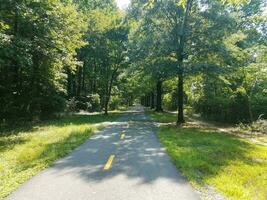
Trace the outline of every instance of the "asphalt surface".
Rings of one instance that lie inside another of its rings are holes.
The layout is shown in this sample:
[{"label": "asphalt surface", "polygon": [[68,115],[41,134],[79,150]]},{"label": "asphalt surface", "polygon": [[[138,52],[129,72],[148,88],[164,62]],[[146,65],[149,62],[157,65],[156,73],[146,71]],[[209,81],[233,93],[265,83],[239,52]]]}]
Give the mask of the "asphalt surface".
[{"label": "asphalt surface", "polygon": [[[195,200],[200,199],[198,195],[188,182],[183,178],[172,163],[169,157],[155,135],[157,130],[144,113],[142,107],[136,107],[126,113],[116,122],[111,124],[100,132],[89,139],[82,145],[65,158],[59,160],[51,167],[43,171],[28,181],[23,184],[12,194],[6,199],[11,200]],[[108,170],[103,169],[111,155],[115,155],[112,164]],[[125,133],[125,137],[121,139],[121,133]]]}]

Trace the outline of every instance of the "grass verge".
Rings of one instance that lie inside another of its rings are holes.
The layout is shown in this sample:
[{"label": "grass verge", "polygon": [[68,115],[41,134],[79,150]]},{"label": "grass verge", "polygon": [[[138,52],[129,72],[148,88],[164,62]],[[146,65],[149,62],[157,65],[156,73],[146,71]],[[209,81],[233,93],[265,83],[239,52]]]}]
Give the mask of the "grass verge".
[{"label": "grass verge", "polygon": [[103,126],[102,122],[115,121],[119,115],[117,112],[106,116],[98,114],[96,115],[75,115],[62,118],[57,120],[53,120],[31,127],[22,127],[0,133],[0,199],[4,198],[18,187],[22,183],[30,178],[41,170],[49,166],[57,159],[64,156],[69,153],[75,148],[81,144]]},{"label": "grass verge", "polygon": [[146,112],[149,113],[153,120],[157,122],[164,123],[171,123],[176,122],[177,118],[177,114],[173,113],[165,112],[156,112],[149,110]]},{"label": "grass verge", "polygon": [[[239,137],[221,133],[211,129],[205,128],[196,128],[188,127],[178,128],[174,126],[161,126],[158,136],[160,140],[166,148],[168,153],[177,167],[188,179],[191,183],[197,187],[201,187],[207,184],[212,186],[218,191],[222,193],[227,197],[234,200],[253,200],[251,199],[263,200],[267,199],[267,147],[265,146],[255,144]],[[153,114],[152,117],[160,122],[162,117],[156,118]]]}]

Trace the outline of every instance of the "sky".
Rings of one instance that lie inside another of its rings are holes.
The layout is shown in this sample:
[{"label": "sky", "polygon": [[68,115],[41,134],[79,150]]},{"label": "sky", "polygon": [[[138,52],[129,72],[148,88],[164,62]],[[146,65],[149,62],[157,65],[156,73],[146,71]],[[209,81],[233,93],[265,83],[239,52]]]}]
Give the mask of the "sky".
[{"label": "sky", "polygon": [[131,0],[116,0],[117,3],[120,9],[121,8],[122,9],[127,7],[129,5],[130,1]]}]

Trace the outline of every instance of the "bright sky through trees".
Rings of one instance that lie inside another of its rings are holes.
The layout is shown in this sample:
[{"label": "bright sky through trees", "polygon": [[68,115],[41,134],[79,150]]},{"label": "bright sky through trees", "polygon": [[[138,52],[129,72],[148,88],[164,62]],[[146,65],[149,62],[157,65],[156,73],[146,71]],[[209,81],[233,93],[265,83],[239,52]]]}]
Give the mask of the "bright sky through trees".
[{"label": "bright sky through trees", "polygon": [[128,6],[130,2],[130,0],[116,0],[117,3],[119,8],[123,9],[124,8]]}]

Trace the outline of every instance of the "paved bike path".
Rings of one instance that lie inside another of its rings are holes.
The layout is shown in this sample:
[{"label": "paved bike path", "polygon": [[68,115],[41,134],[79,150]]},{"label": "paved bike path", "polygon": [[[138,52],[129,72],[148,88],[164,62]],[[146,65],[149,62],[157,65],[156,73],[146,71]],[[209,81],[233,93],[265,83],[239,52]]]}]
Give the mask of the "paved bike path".
[{"label": "paved bike path", "polygon": [[[59,160],[51,167],[44,170],[22,185],[12,194],[6,199],[11,200],[198,200],[199,196],[191,186],[180,174],[172,163],[169,157],[155,135],[157,129],[148,119],[143,111],[142,107],[136,107],[126,113],[117,122],[113,123],[92,137],[66,157]],[[105,165],[108,169],[104,170]]]}]

